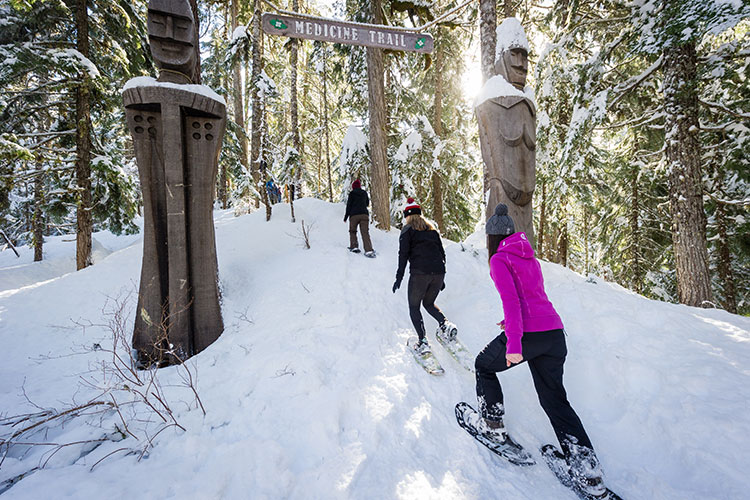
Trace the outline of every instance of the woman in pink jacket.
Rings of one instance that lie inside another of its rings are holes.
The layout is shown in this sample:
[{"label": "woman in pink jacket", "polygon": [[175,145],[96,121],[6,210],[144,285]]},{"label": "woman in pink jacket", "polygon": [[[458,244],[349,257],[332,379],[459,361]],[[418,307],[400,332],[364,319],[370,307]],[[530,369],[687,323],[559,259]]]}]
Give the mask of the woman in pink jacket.
[{"label": "woman in pink jacket", "polygon": [[499,204],[486,224],[490,273],[501,298],[504,315],[504,331],[487,345],[476,358],[476,389],[481,417],[476,419],[478,431],[499,442],[507,439],[503,423],[504,407],[503,393],[496,374],[525,361],[528,363],[539,400],[550,421],[570,468],[571,475],[578,487],[593,496],[604,492],[601,469],[590,440],[579,418],[568,401],[563,383],[563,367],[567,352],[563,322],[546,295],[540,265],[524,233],[514,231],[514,224],[504,204]]}]

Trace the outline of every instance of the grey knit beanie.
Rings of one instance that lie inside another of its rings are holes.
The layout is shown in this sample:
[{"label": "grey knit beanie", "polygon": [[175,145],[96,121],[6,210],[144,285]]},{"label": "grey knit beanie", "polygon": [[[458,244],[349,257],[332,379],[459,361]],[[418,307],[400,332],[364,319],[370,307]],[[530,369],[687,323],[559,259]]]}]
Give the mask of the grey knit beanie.
[{"label": "grey knit beanie", "polygon": [[508,214],[508,207],[504,204],[501,203],[496,206],[494,214],[486,221],[486,234],[491,235],[509,235],[515,233],[514,223],[512,219]]}]

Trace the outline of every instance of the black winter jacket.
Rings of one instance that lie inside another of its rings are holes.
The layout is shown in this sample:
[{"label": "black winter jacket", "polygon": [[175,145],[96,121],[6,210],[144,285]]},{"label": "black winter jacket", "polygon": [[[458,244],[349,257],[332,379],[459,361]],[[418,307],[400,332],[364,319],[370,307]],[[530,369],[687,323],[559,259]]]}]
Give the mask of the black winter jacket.
[{"label": "black winter jacket", "polygon": [[360,188],[356,188],[349,192],[344,220],[345,221],[351,216],[363,214],[369,215],[367,207],[369,204],[369,198],[367,192]]},{"label": "black winter jacket", "polygon": [[399,263],[396,278],[400,283],[404,274],[407,261],[410,263],[410,274],[445,274],[445,252],[438,232],[434,230],[417,231],[407,224],[402,230],[399,240]]}]

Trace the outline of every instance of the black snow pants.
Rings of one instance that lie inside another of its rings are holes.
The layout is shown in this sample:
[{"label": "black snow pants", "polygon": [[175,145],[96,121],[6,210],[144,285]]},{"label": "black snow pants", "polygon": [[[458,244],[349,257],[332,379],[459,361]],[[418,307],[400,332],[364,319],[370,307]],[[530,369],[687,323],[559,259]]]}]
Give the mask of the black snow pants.
[{"label": "black snow pants", "polygon": [[[541,332],[524,332],[522,339],[523,360],[528,363],[540,404],[548,417],[564,454],[569,457],[576,445],[594,450],[579,418],[568,401],[563,382],[563,367],[567,352],[564,330],[559,329]],[[503,333],[491,341],[480,353],[475,360],[477,398],[482,416],[489,420],[501,421],[504,413],[504,403],[502,390],[496,373],[504,371],[509,368],[506,362],[506,352],[507,336]]]},{"label": "black snow pants", "polygon": [[408,285],[408,301],[410,317],[420,340],[425,339],[425,329],[421,312],[420,311],[420,304],[422,304],[429,314],[441,324],[446,320],[440,309],[434,303],[443,285],[445,274],[410,274]]}]

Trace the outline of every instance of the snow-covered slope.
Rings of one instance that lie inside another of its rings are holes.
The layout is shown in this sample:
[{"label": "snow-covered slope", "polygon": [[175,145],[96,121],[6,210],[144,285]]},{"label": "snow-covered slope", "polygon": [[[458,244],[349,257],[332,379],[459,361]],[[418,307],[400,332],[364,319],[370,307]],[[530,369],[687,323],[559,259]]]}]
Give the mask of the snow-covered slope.
[{"label": "snow-covered slope", "polygon": [[[193,359],[198,392],[208,414],[204,416],[181,385],[180,371],[173,367],[160,370],[159,377],[183,432],[173,427],[159,434],[145,458],[114,451],[136,446],[134,438],[104,443],[89,454],[87,445],[71,445],[52,455],[53,447],[12,448],[0,467],[0,483],[46,462],[45,468],[28,475],[2,494],[3,499],[73,498],[308,499],[574,499],[542,464],[524,470],[492,456],[456,426],[452,408],[461,399],[474,403],[474,380],[434,343],[434,350],[447,372],[442,378],[428,376],[404,349],[410,330],[405,287],[392,294],[399,231],[371,230],[378,259],[347,253],[348,225],[343,223],[343,206],[305,198],[295,203],[298,224],[291,224],[288,205],[276,205],[269,224],[260,212],[236,218],[229,212],[215,213],[225,332],[217,342]],[[601,458],[609,485],[628,499],[747,499],[750,483],[750,319],[723,312],[655,302],[598,279],[593,283],[561,266],[543,263],[548,293],[563,318],[568,333],[567,390]],[[0,254],[0,417],[37,412],[39,407],[63,409],[97,396],[82,380],[96,378],[95,363],[109,357],[91,346],[112,344],[107,328],[73,324],[102,323],[102,309],[129,300],[126,331],[131,333],[141,254],[141,239],[99,234],[100,256],[95,266],[73,273],[74,241],[50,240],[46,262],[32,264],[28,248],[19,260],[9,250]],[[437,305],[458,325],[465,344],[476,353],[498,333],[495,323],[503,318],[499,298],[489,278],[480,236],[477,245],[446,242],[448,275]],[[507,425],[518,441],[534,452],[555,437],[535,397],[528,369],[522,365],[500,376],[506,393]],[[44,438],[57,444],[95,439],[112,432],[118,416],[109,414],[68,419],[64,426],[50,426]],[[303,249],[299,221],[311,226],[311,250]],[[425,314],[430,338],[437,324]]]}]

